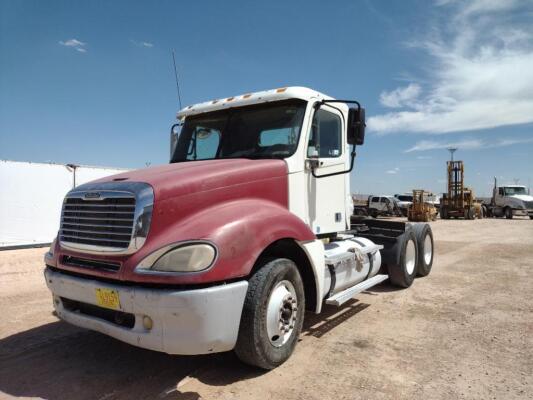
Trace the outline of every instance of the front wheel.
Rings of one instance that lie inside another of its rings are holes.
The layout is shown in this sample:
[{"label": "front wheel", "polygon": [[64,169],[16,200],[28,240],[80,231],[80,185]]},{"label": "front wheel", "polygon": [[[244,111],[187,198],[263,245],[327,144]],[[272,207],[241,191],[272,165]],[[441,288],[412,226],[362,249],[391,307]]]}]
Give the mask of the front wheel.
[{"label": "front wheel", "polygon": [[305,306],[304,288],[300,274],[294,262],[287,259],[280,258],[276,259],[264,259],[259,261],[259,269],[250,277],[248,290],[245,298],[237,342],[235,349],[237,356],[245,363],[268,370],[272,369],[280,365],[289,358],[295,347],[302,328]]},{"label": "front wheel", "polygon": [[513,215],[512,210],[510,207],[506,207],[508,208],[505,208],[505,218],[508,219],[513,219]]}]

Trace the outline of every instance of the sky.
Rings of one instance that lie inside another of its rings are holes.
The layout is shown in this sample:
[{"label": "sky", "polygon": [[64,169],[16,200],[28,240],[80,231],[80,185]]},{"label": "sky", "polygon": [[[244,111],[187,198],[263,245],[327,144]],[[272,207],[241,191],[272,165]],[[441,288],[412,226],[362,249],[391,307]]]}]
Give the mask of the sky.
[{"label": "sky", "polygon": [[0,159],[138,168],[169,162],[169,130],[178,108],[171,53],[175,49],[183,105],[283,86],[307,86],[337,98],[358,99],[366,109],[367,131],[365,144],[357,149],[356,166],[351,175],[352,193],[395,194],[421,188],[441,193],[445,188],[445,162],[449,158],[448,147],[458,147],[455,158],[465,161],[465,181],[479,195],[489,195],[494,175],[503,183],[533,184],[533,1],[502,0],[306,1],[89,1],[54,1],[0,0]]}]

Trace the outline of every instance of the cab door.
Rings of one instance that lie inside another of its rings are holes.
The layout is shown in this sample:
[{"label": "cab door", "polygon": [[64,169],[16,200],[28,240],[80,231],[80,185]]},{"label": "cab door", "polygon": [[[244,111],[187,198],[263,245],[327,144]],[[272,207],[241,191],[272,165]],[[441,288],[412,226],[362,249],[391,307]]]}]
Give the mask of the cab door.
[{"label": "cab door", "polygon": [[[306,176],[307,180],[307,196],[309,200],[309,221],[311,228],[315,234],[337,232],[346,230],[347,223],[346,219],[347,199],[346,179],[350,175],[341,173],[347,169],[347,151],[344,122],[341,112],[325,104],[315,111],[310,129],[308,133]],[[330,176],[323,176],[339,172],[340,174]],[[310,168],[312,163],[315,168]]]}]

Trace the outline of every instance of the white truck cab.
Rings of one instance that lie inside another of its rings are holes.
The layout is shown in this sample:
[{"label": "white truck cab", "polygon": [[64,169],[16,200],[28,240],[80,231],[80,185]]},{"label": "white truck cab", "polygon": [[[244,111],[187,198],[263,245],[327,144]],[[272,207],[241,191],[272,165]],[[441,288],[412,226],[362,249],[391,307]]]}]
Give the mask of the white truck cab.
[{"label": "white truck cab", "polygon": [[495,216],[504,216],[509,219],[513,218],[513,216],[528,216],[533,220],[533,196],[531,196],[525,186],[519,185],[514,185],[496,186],[496,179],[493,193],[492,204],[492,214]]}]

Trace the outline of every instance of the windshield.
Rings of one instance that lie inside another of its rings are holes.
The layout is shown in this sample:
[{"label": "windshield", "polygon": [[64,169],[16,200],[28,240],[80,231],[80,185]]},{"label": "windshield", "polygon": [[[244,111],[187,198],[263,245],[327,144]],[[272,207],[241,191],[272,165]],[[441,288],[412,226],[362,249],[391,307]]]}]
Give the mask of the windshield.
[{"label": "windshield", "polygon": [[301,100],[289,100],[205,113],[195,116],[187,117],[181,131],[171,162],[233,158],[285,158],[290,156],[296,151],[306,106],[306,102]]},{"label": "windshield", "polygon": [[526,195],[526,188],[524,187],[506,187],[504,188],[505,194],[506,196],[519,195]]},{"label": "windshield", "polygon": [[412,195],[398,195],[397,197],[399,201],[413,201],[413,199]]}]

